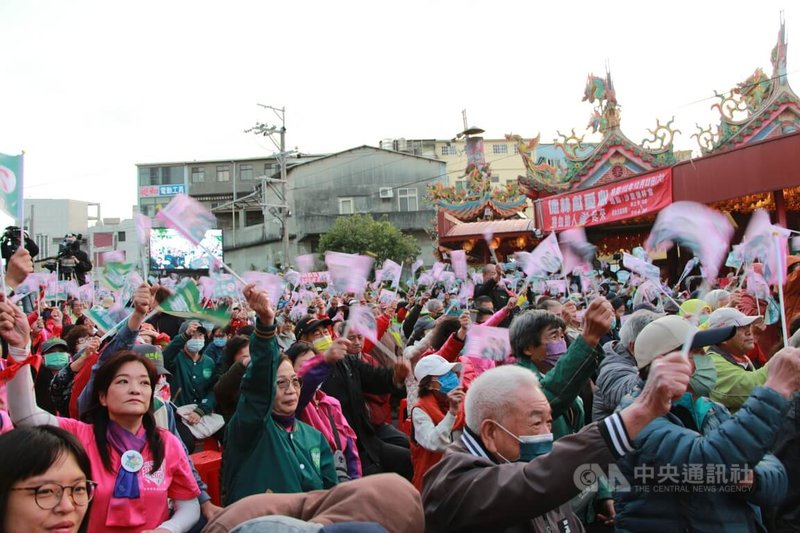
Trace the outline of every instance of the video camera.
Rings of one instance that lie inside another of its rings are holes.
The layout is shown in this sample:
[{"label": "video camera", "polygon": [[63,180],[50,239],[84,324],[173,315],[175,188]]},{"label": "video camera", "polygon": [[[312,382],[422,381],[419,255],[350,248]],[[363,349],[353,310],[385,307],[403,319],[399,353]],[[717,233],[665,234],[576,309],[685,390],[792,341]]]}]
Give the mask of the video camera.
[{"label": "video camera", "polygon": [[58,254],[54,257],[48,258],[43,266],[51,272],[59,271],[59,275],[61,279],[72,279],[79,261],[75,256],[81,252],[80,248],[81,234],[67,234],[59,245]]},{"label": "video camera", "polygon": [[[8,226],[0,238],[0,254],[7,263],[11,257],[19,247],[20,243],[21,228],[14,226]],[[33,258],[39,253],[38,245],[29,236],[27,232],[24,232],[25,247]]]}]

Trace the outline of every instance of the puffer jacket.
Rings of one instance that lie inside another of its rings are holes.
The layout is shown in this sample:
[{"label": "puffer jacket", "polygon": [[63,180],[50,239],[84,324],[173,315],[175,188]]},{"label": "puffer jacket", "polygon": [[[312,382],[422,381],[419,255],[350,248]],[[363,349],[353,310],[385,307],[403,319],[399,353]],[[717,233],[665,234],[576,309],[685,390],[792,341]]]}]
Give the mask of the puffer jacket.
[{"label": "puffer jacket", "polygon": [[622,399],[628,394],[632,393],[641,383],[637,366],[634,357],[620,341],[610,341],[603,346],[604,356],[598,369],[597,388],[594,393],[592,409],[592,421],[598,421],[608,416],[614,412]]},{"label": "puffer jacket", "polygon": [[[790,404],[780,394],[769,388],[758,387],[734,416],[723,406],[703,397],[692,403],[688,394],[675,403],[668,414],[653,421],[634,440],[635,450],[617,462],[621,472],[631,485],[630,490],[616,490],[616,531],[681,531],[704,532],[734,531],[753,532],[761,530],[763,525],[757,506],[771,506],[780,503],[787,491],[788,482],[785,467],[770,453]],[[754,486],[745,491],[737,481],[729,482],[731,477],[741,480],[743,473],[749,470],[754,474]],[[632,396],[627,396],[620,405],[620,410],[632,402]],[[700,477],[700,485],[695,480],[695,475]]]}]

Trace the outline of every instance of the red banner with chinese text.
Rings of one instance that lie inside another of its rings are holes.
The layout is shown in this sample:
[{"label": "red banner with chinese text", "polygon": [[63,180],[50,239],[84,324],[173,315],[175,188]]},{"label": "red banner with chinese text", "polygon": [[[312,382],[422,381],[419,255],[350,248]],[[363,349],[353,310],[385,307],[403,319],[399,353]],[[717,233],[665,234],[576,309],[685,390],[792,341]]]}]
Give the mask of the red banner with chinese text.
[{"label": "red banner with chinese text", "polygon": [[577,226],[593,226],[640,216],[662,209],[672,203],[672,169],[668,168],[601,187],[541,199],[542,228],[545,232],[565,230]]}]

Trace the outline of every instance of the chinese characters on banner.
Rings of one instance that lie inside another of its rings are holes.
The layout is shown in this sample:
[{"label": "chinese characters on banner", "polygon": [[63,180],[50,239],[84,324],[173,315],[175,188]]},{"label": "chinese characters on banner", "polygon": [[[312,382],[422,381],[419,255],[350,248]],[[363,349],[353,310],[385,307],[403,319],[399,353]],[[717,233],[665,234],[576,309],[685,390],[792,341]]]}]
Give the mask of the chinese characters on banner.
[{"label": "chinese characters on banner", "polygon": [[542,223],[544,232],[559,231],[579,226],[591,226],[625,219],[638,216],[662,209],[672,202],[672,169],[664,169],[655,172],[598,188],[546,198],[541,201]]}]

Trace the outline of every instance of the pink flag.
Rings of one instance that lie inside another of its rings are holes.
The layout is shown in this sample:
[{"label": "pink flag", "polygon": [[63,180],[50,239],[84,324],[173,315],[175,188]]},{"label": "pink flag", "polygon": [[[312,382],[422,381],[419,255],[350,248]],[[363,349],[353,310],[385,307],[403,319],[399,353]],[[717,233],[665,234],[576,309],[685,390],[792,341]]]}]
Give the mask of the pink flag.
[{"label": "pink flag", "polygon": [[19,284],[15,290],[15,293],[21,295],[38,292],[40,287],[46,286],[50,278],[50,274],[45,272],[35,272],[27,275],[23,282]]},{"label": "pink flag", "polygon": [[462,285],[458,295],[458,299],[460,304],[462,308],[466,308],[470,299],[474,296],[474,285],[471,280],[466,280]]},{"label": "pink flag", "polygon": [[114,251],[106,252],[101,254],[103,264],[114,263],[125,263],[125,252],[121,250],[116,250]]},{"label": "pink flag", "polygon": [[276,305],[283,294],[285,286],[284,279],[277,275],[261,272],[250,271],[252,272],[245,272],[241,277],[249,284],[254,283],[258,289],[267,291],[272,305]]},{"label": "pink flag", "polygon": [[402,272],[402,266],[395,262],[390,259],[386,259],[383,265],[383,280],[387,281],[391,281],[391,286],[396,288],[399,284]]},{"label": "pink flag", "polygon": [[490,246],[493,239],[493,231],[491,227],[487,227],[483,232],[483,237],[488,246]]},{"label": "pink flag", "polygon": [[134,213],[134,220],[140,246],[147,246],[149,242],[150,232],[152,226],[152,222],[150,218],[140,213]]},{"label": "pink flag", "polygon": [[545,284],[549,293],[552,294],[567,294],[566,284],[565,280],[561,279],[562,280],[545,280]]},{"label": "pink flag", "polygon": [[511,354],[511,350],[509,338],[509,330],[506,328],[483,326],[474,326],[469,328],[463,351],[463,354],[471,356],[478,356],[482,358],[494,361],[502,361],[508,358]]},{"label": "pink flag", "polygon": [[660,283],[660,269],[656,266],[624,252],[623,257],[623,266],[633,272],[644,278],[652,281],[656,283]]},{"label": "pink flag", "polygon": [[413,263],[412,266],[412,276],[422,267],[424,263],[422,259],[419,259]]},{"label": "pink flag", "polygon": [[79,299],[84,302],[94,303],[94,288],[93,284],[88,283],[79,287]]},{"label": "pink flag", "polygon": [[679,201],[668,206],[660,212],[645,244],[648,252],[669,250],[676,243],[689,249],[699,258],[706,270],[705,281],[712,282],[716,280],[720,266],[726,258],[730,242],[734,229],[729,219],[722,213],[697,202]]},{"label": "pink flag", "polygon": [[303,255],[300,255],[295,258],[298,269],[301,273],[307,273],[313,271],[315,262],[315,258],[314,254],[307,254]]},{"label": "pink flag", "polygon": [[197,281],[198,288],[200,293],[201,297],[208,300],[213,299],[214,294],[215,290],[216,284],[215,280],[211,277],[205,276],[201,276]]},{"label": "pink flag", "polygon": [[454,250],[450,253],[451,265],[457,279],[466,280],[467,278],[467,265],[466,252],[462,250]]},{"label": "pink flag", "polygon": [[359,305],[349,306],[348,317],[348,326],[350,331],[360,334],[372,342],[376,344],[380,342],[376,335],[378,331],[376,318],[372,312],[368,307]]},{"label": "pink flag", "polygon": [[303,304],[299,304],[294,306],[291,310],[289,316],[290,320],[294,322],[298,321],[307,314],[308,314],[308,310],[307,306]]},{"label": "pink flag", "polygon": [[296,287],[300,284],[300,273],[296,271],[290,269],[284,273],[284,278],[286,282]]},{"label": "pink flag", "polygon": [[211,229],[216,224],[216,218],[203,204],[187,195],[178,193],[169,204],[158,212],[155,218],[169,227],[174,229],[195,245],[199,245],[203,239],[207,230]]},{"label": "pink flag", "polygon": [[560,248],[563,256],[562,275],[571,274],[575,269],[580,268],[583,272],[591,270],[591,264],[595,257],[596,247],[588,242],[586,238],[584,227],[576,227],[561,232],[559,236]]},{"label": "pink flag", "polygon": [[757,273],[752,268],[746,272],[746,291],[757,299],[765,301],[769,301],[771,297],[771,293],[769,285],[763,276]]},{"label": "pink flag", "polygon": [[332,288],[339,293],[345,293],[352,292],[359,296],[363,293],[367,285],[367,280],[372,268],[373,258],[366,256],[329,251],[325,255],[325,261],[327,265]]},{"label": "pink flag", "polygon": [[741,244],[741,252],[746,263],[751,263],[758,260],[763,263],[764,280],[770,285],[782,284],[785,276],[787,256],[787,245],[789,233],[786,229],[770,223],[769,214],[762,208],[753,213]]},{"label": "pink flag", "polygon": [[436,261],[431,270],[431,275],[434,281],[439,281],[441,278],[442,272],[444,272],[446,265],[443,263]]},{"label": "pink flag", "polygon": [[385,289],[381,289],[378,298],[379,303],[386,306],[390,305],[395,299],[397,295],[393,291]]},{"label": "pink flag", "polygon": [[423,272],[418,278],[417,283],[420,286],[432,286],[435,282],[431,273],[427,272]]},{"label": "pink flag", "polygon": [[563,257],[561,253],[555,233],[551,232],[546,238],[542,240],[535,250],[527,256],[523,256],[525,261],[523,265],[523,270],[527,276],[542,275],[560,270],[563,263]]}]

